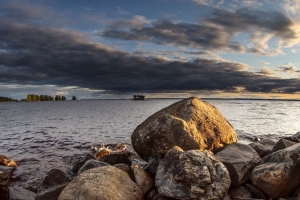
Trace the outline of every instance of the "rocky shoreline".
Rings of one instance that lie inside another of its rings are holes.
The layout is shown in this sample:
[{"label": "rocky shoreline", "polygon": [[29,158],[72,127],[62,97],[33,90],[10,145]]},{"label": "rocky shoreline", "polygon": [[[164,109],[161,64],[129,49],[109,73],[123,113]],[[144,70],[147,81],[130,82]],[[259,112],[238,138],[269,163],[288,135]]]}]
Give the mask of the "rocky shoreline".
[{"label": "rocky shoreline", "polygon": [[4,156],[0,156],[1,163],[0,170],[0,199],[35,199],[39,200],[60,199],[126,199],[135,200],[202,199],[220,199],[224,200],[235,199],[239,200],[261,199],[300,200],[300,133],[278,140],[254,138],[253,142],[249,144],[238,143],[236,133],[231,125],[214,106],[195,97],[191,97],[173,104],[159,111],[148,118],[133,131],[130,144],[123,143],[100,145],[93,146],[87,154],[74,162],[70,168],[72,172],[65,172],[59,169],[52,169],[45,176],[37,190],[20,186],[10,187],[15,166],[14,161]]}]

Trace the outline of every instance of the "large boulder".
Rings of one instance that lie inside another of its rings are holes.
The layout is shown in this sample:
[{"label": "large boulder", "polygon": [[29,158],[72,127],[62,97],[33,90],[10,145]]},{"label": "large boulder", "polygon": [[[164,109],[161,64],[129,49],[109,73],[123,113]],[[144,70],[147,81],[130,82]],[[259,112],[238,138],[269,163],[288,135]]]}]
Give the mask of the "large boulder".
[{"label": "large boulder", "polygon": [[300,184],[300,143],[297,144],[276,152],[264,157],[259,164],[253,170],[251,174],[251,181],[253,185],[266,194],[271,198],[277,199],[278,198],[283,197],[294,191]]},{"label": "large boulder", "polygon": [[184,150],[191,150],[195,149],[202,150],[215,150],[233,142],[237,142],[237,136],[232,126],[222,115],[216,107],[196,97],[192,97],[173,104],[159,111],[148,118],[135,129],[131,136],[132,144],[135,150],[141,157],[143,159],[147,161],[149,156],[164,155],[174,146],[178,146]]},{"label": "large boulder", "polygon": [[236,143],[232,143],[224,148],[224,149],[216,154],[216,156],[226,167],[229,172],[231,180],[231,185],[236,187],[248,181],[250,176],[250,170],[254,168],[260,161],[261,159],[257,152],[251,147],[250,146],[246,144]]},{"label": "large boulder", "polygon": [[179,147],[175,146],[170,150],[160,162],[157,171],[155,178],[155,184],[158,190],[161,195],[177,199],[187,200],[194,199],[221,199],[226,193],[230,186],[230,179],[229,174],[225,166],[211,153],[205,150],[204,151],[198,150],[190,150],[185,152]]},{"label": "large boulder", "polygon": [[58,199],[60,200],[79,199],[102,200],[122,199],[123,200],[143,200],[143,193],[136,183],[133,182],[129,177],[127,173],[115,167],[111,166],[105,166],[101,167],[90,169],[80,174],[63,190]]}]

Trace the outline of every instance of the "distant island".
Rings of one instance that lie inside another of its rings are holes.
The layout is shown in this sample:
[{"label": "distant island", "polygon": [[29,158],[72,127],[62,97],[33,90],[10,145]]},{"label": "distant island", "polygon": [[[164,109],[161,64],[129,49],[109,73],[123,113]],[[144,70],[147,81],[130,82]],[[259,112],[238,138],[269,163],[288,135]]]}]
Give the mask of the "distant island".
[{"label": "distant island", "polygon": [[18,100],[6,97],[0,97],[0,102],[17,102]]}]

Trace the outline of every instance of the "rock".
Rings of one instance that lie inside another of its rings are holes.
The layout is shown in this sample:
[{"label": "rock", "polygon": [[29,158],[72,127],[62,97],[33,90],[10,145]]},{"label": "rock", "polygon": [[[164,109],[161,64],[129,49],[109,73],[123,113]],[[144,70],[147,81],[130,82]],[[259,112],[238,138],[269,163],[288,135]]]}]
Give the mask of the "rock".
[{"label": "rock", "polygon": [[300,132],[297,132],[297,133],[293,135],[288,137],[287,137],[282,138],[296,143],[300,143]]},{"label": "rock", "polygon": [[174,145],[178,146],[184,150],[200,149],[215,150],[233,142],[237,142],[237,136],[232,126],[221,114],[217,108],[208,103],[203,101],[196,97],[192,97],[170,105],[170,106],[159,111],[148,118],[135,129],[131,136],[131,142],[135,150],[141,157],[143,159],[147,161],[150,156],[160,155],[164,156]]},{"label": "rock", "polygon": [[275,152],[286,148],[295,144],[297,143],[284,139],[280,139],[275,145],[272,150],[272,152]]},{"label": "rock", "polygon": [[244,183],[249,180],[250,174],[250,170],[254,168],[256,164],[260,162],[261,158],[258,154],[253,148],[246,144],[236,143],[232,143],[224,148],[224,149],[216,154],[216,157],[224,164],[228,171],[230,175],[231,183],[231,185],[236,187]]},{"label": "rock", "polygon": [[231,200],[230,196],[227,194],[225,194],[225,196],[220,199],[222,200]]},{"label": "rock", "polygon": [[157,190],[158,189],[154,189],[152,190],[146,195],[144,199],[147,200],[173,200],[173,198],[168,197],[160,195]]},{"label": "rock", "polygon": [[160,162],[157,171],[155,178],[155,184],[160,194],[166,196],[177,199],[220,199],[225,195],[230,185],[230,179],[229,174],[226,168],[214,155],[207,151],[191,150],[185,152],[179,147],[175,146],[170,150]]},{"label": "rock", "polygon": [[246,189],[248,189],[254,197],[261,199],[267,199],[267,198],[264,194],[263,192],[262,192],[258,189],[252,185],[250,184],[245,184]]},{"label": "rock", "polygon": [[56,186],[69,183],[72,179],[67,173],[59,169],[51,169],[46,175],[43,180],[42,183],[41,188],[40,186],[39,192],[40,192],[46,189]]},{"label": "rock", "polygon": [[127,173],[115,167],[111,166],[105,166],[101,167],[90,169],[80,174],[63,190],[58,199],[60,200],[79,199],[107,200],[115,199],[130,200],[143,200],[143,193],[136,183],[133,182],[129,177]]},{"label": "rock", "polygon": [[72,163],[72,171],[76,173],[77,173],[80,168],[85,164],[83,163],[87,163],[85,162],[92,159],[94,160],[98,160],[97,159],[94,155],[90,154],[86,154],[85,156],[79,159]]},{"label": "rock", "polygon": [[253,197],[250,191],[243,186],[238,186],[240,187],[235,187],[230,189],[229,191],[229,195],[232,199],[241,198],[253,198]]},{"label": "rock", "polygon": [[154,188],[154,181],[150,174],[149,174],[137,165],[135,165],[133,170],[136,184],[138,185],[144,194],[148,193],[150,190]]},{"label": "rock", "polygon": [[58,185],[47,189],[43,191],[38,193],[36,200],[57,200],[59,196],[62,191],[68,184],[61,184],[63,185]]},{"label": "rock", "polygon": [[157,155],[156,156],[152,156],[148,158],[148,163],[146,167],[144,168],[145,170],[146,171],[152,175],[154,175],[155,176],[159,162],[162,158],[161,156]]},{"label": "rock", "polygon": [[0,155],[0,165],[6,166],[9,167],[17,167],[17,165],[15,161],[10,159],[3,155]]},{"label": "rock", "polygon": [[14,170],[15,169],[11,167],[1,166],[0,167],[0,198],[1,200],[5,200],[9,199],[9,190],[8,188],[11,182],[12,178],[12,174]]},{"label": "rock", "polygon": [[260,156],[261,158],[271,153],[273,148],[276,143],[276,142],[271,139],[267,139],[269,138],[265,139],[255,142],[249,144]]},{"label": "rock", "polygon": [[89,169],[91,169],[97,167],[107,166],[110,164],[100,161],[94,160],[90,159],[92,160],[88,160],[78,171],[77,174],[79,174]]},{"label": "rock", "polygon": [[122,170],[127,173],[132,181],[135,181],[135,179],[133,171],[130,166],[122,163],[119,164],[117,164],[113,166]]},{"label": "rock", "polygon": [[122,152],[118,153],[114,153],[105,155],[100,159],[99,160],[103,162],[107,163],[111,165],[120,164],[118,163],[123,163],[128,165],[131,166],[131,161],[130,154],[127,152]]},{"label": "rock", "polygon": [[37,195],[34,193],[20,186],[15,186],[17,187],[10,187],[9,190],[10,200],[18,200],[22,199],[31,200],[35,200],[35,199]]},{"label": "rock", "polygon": [[277,151],[263,158],[259,164],[253,170],[251,174],[251,181],[253,185],[266,194],[271,198],[277,199],[284,196],[289,194],[295,190],[300,184],[300,142],[294,145],[279,151]]}]

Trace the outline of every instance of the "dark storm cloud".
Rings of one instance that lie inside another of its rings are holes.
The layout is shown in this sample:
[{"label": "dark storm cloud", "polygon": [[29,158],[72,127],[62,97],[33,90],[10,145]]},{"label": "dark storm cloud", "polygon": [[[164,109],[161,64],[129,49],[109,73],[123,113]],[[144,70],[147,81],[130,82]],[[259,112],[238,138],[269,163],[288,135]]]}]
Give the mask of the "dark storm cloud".
[{"label": "dark storm cloud", "polygon": [[116,50],[100,44],[91,43],[84,35],[72,32],[57,29],[15,24],[2,23],[0,25],[0,82],[6,83],[31,84],[40,85],[47,84],[65,86],[75,86],[93,89],[104,90],[109,90],[116,93],[123,92],[151,92],[170,91],[201,90],[220,90],[231,91],[238,87],[244,87],[246,90],[255,92],[290,91],[295,92],[300,90],[298,80],[294,79],[284,80],[277,78],[273,78],[247,71],[247,66],[240,63],[212,60],[200,59],[188,62],[172,61],[172,63],[160,58],[145,56],[135,56],[127,52]]},{"label": "dark storm cloud", "polygon": [[101,33],[102,37],[116,38],[126,40],[136,40],[147,41],[159,44],[171,44],[177,46],[186,46],[206,50],[245,52],[261,54],[268,54],[262,48],[259,43],[255,46],[251,48],[246,47],[234,40],[234,37],[238,34],[243,32],[249,34],[252,41],[259,38],[254,34],[258,31],[264,34],[272,34],[272,36],[285,41],[283,42],[293,44],[293,40],[299,39],[299,35],[294,28],[295,24],[292,20],[282,13],[276,11],[268,12],[253,10],[247,8],[243,8],[236,11],[232,11],[216,9],[211,15],[206,18],[201,20],[199,24],[185,23],[177,23],[165,20],[160,20],[137,26],[129,26],[129,21],[131,25],[135,21],[134,19],[126,21],[125,20],[117,21]]}]

